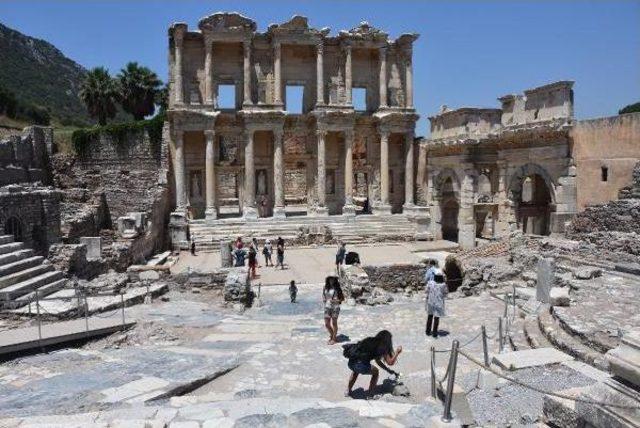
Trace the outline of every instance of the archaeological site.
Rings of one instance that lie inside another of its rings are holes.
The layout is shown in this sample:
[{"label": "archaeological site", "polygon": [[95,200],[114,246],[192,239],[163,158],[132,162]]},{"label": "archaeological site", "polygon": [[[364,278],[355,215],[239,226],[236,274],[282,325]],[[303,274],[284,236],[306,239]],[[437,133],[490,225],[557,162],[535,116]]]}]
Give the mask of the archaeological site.
[{"label": "archaeological site", "polygon": [[[173,23],[164,35],[169,69],[166,109],[144,121],[77,129],[66,148],[52,126],[0,127],[0,427],[167,427],[171,428],[310,427],[640,427],[640,112],[583,120],[574,117],[574,82],[563,78],[511,94],[495,93],[494,107],[442,107],[437,111],[417,111],[414,80],[426,72],[413,65],[419,33],[393,34],[364,21],[347,31],[314,27],[316,19],[297,15],[282,23],[266,25],[238,13],[219,12],[200,19],[197,24]],[[372,369],[356,372],[346,350],[383,329],[392,333],[394,346],[368,361],[384,359],[377,385],[368,388]],[[447,315],[425,336],[426,302],[441,281]],[[430,134],[416,135],[419,116],[429,119]],[[361,374],[354,386],[347,384],[351,373]]]}]

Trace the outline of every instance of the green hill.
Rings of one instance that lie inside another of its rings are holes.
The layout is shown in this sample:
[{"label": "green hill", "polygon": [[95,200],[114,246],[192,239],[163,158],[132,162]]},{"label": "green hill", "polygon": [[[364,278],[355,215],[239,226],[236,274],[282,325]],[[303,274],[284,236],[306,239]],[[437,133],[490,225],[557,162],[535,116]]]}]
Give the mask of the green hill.
[{"label": "green hill", "polygon": [[72,60],[66,57],[53,45],[45,41],[27,36],[19,32],[0,24],[0,86],[13,93],[19,102],[46,108],[54,121],[64,125],[85,125],[93,122],[89,117],[83,104],[78,96],[80,86],[87,71],[81,66]]}]

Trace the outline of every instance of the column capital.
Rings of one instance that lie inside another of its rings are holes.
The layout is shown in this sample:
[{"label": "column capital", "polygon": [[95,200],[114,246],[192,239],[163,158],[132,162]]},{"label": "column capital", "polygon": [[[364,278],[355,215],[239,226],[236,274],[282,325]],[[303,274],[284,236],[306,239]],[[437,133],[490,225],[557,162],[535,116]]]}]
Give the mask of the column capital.
[{"label": "column capital", "polygon": [[317,129],[316,130],[316,136],[320,138],[326,138],[326,136],[328,132],[329,131],[323,128],[319,128]]},{"label": "column capital", "polygon": [[283,136],[284,132],[285,131],[281,128],[274,128],[272,131],[275,139],[281,140]]},{"label": "column capital", "polygon": [[388,51],[388,46],[384,45],[378,48],[380,54],[385,55],[385,57]]},{"label": "column capital", "polygon": [[316,47],[317,53],[321,55],[324,53],[324,40],[320,39],[322,40],[317,41],[315,45]]},{"label": "column capital", "polygon": [[341,46],[343,50],[347,55],[351,55],[352,52],[352,48],[351,44],[345,43]]},{"label": "column capital", "polygon": [[209,129],[205,130],[204,129],[204,134],[206,138],[207,139],[211,139],[215,138],[216,133],[215,130]]},{"label": "column capital", "polygon": [[183,43],[185,33],[187,32],[187,25],[183,23],[176,23],[178,24],[174,24],[172,33],[174,41],[177,45],[182,46],[182,41]]},{"label": "column capital", "polygon": [[345,141],[350,142],[352,142],[353,141],[354,131],[350,129],[346,130],[343,131],[343,132],[345,139]]}]

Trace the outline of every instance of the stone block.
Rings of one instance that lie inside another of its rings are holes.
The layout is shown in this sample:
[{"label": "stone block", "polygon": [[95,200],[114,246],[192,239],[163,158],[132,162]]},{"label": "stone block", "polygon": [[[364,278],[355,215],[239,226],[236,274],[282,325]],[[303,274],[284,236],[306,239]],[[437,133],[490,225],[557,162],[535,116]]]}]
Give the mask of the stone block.
[{"label": "stone block", "polygon": [[569,291],[569,287],[552,287],[549,293],[549,304],[552,306],[569,306],[570,304]]},{"label": "stone block", "polygon": [[591,279],[602,276],[602,271],[600,268],[588,267],[580,267],[573,272],[573,277],[580,280],[586,280]]},{"label": "stone block", "polygon": [[226,278],[223,292],[225,301],[230,302],[240,302],[247,304],[250,298],[250,287],[249,270],[243,266],[238,268],[230,268]]},{"label": "stone block", "polygon": [[493,357],[493,362],[505,370],[516,370],[524,368],[548,365],[549,364],[555,364],[572,360],[574,358],[554,348],[537,348],[527,350],[508,352],[497,354]]},{"label": "stone block", "polygon": [[536,296],[537,300],[543,303],[549,303],[549,293],[555,282],[555,259],[551,258],[541,258],[538,260],[537,271]]},{"label": "stone block", "polygon": [[130,239],[134,238],[138,236],[138,231],[136,227],[136,221],[134,217],[128,216],[122,216],[117,218],[117,226],[118,232],[121,237],[126,239]]},{"label": "stone block", "polygon": [[159,280],[160,278],[160,273],[154,270],[146,270],[148,271],[144,271],[140,272],[138,276],[140,281],[152,281]]},{"label": "stone block", "polygon": [[623,335],[621,342],[619,346],[607,352],[606,357],[609,363],[610,371],[616,376],[640,388],[640,328],[629,332]]},{"label": "stone block", "polygon": [[87,252],[86,256],[87,260],[97,260],[101,258],[101,237],[80,237],[79,240],[80,244],[86,244]]}]

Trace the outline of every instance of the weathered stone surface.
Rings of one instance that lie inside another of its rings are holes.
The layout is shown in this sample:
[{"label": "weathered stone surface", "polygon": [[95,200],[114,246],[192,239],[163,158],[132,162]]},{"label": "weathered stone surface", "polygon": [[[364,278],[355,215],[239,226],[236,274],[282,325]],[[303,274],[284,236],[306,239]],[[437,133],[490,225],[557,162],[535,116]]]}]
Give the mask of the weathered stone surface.
[{"label": "weathered stone surface", "polygon": [[500,354],[496,354],[493,358],[494,362],[504,369],[509,370],[516,370],[528,367],[532,367],[550,364],[555,364],[560,362],[573,360],[573,357],[566,354],[553,348],[539,348],[527,350],[508,352]]},{"label": "weathered stone surface", "polygon": [[587,267],[580,267],[573,272],[573,276],[577,279],[582,280],[586,280],[601,276],[603,271],[599,268]]},{"label": "weathered stone surface", "polygon": [[87,260],[91,260],[100,259],[101,255],[102,246],[100,237],[80,237],[79,242],[85,245],[87,249],[87,255],[86,253]]},{"label": "weathered stone surface", "polygon": [[552,306],[569,306],[570,304],[569,289],[566,287],[552,287],[549,293],[549,299],[548,303]]},{"label": "weathered stone surface", "polygon": [[551,289],[555,283],[555,260],[550,258],[543,258],[538,261],[536,291],[536,299],[543,303],[549,303],[549,294]]},{"label": "weathered stone surface", "polygon": [[238,268],[230,268],[226,278],[223,292],[224,294],[224,300],[228,302],[240,302],[246,304],[248,304],[251,298],[251,289],[248,269],[244,267]]},{"label": "weathered stone surface", "polygon": [[619,346],[607,352],[606,357],[609,362],[610,371],[616,376],[640,388],[640,329],[635,329],[624,334]]}]

